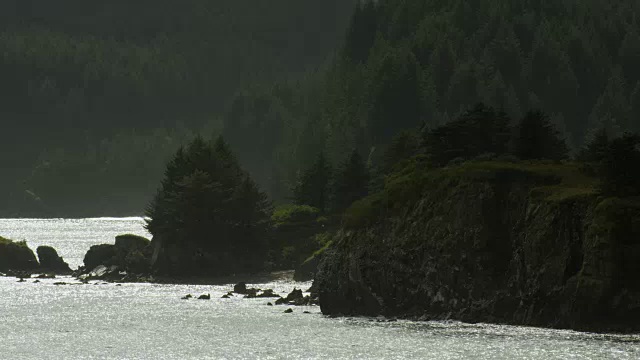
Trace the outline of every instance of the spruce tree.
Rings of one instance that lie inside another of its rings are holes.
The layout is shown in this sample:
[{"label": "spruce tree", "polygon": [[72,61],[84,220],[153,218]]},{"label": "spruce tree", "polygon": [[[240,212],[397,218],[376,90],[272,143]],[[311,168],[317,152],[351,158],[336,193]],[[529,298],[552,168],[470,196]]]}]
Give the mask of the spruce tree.
[{"label": "spruce tree", "polygon": [[187,146],[180,149],[169,163],[159,191],[147,209],[147,228],[154,237],[160,240],[165,255],[158,270],[171,274],[221,274],[261,270],[266,253],[264,235],[270,211],[270,205],[265,194],[261,192],[246,172],[241,169],[237,161],[222,138],[214,142],[207,142],[198,137]]},{"label": "spruce tree", "polygon": [[423,137],[423,145],[426,154],[435,166],[444,166],[452,160],[458,158],[468,159],[487,153],[498,155],[506,153],[508,149],[507,145],[510,135],[509,120],[506,115],[482,104],[478,104],[472,109],[466,112],[456,120],[434,129],[426,131]]},{"label": "spruce tree", "polygon": [[365,163],[358,152],[354,150],[340,170],[336,175],[333,187],[333,208],[337,211],[342,211],[349,207],[353,202],[366,196],[368,192],[369,174]]},{"label": "spruce tree", "polygon": [[308,205],[316,208],[323,212],[328,209],[329,187],[331,176],[331,168],[324,154],[320,153],[313,165],[302,174],[293,190],[295,203],[299,205]]},{"label": "spruce tree", "polygon": [[591,162],[598,163],[604,160],[607,153],[610,142],[610,137],[608,132],[605,128],[601,128],[595,132],[580,152],[577,157],[578,160],[586,162]]},{"label": "spruce tree", "polygon": [[567,157],[568,151],[566,144],[546,115],[540,111],[530,111],[524,117],[515,130],[514,147],[514,154],[523,160],[543,159],[560,160]]},{"label": "spruce tree", "polygon": [[617,196],[621,197],[636,196],[640,195],[640,135],[628,133],[619,138],[612,140],[607,148],[607,151],[603,159],[600,171],[601,175],[601,190],[603,194],[610,196]]}]

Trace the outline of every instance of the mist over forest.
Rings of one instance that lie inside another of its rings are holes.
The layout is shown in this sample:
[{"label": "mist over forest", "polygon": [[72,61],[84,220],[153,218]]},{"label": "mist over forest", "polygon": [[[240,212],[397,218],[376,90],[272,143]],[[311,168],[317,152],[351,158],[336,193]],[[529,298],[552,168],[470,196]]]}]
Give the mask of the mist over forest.
[{"label": "mist over forest", "polygon": [[324,1],[118,1],[107,2],[23,0],[0,3],[0,120],[3,125],[0,146],[0,214],[4,216],[77,216],[140,215],[155,193],[166,163],[177,148],[190,142],[197,133],[210,140],[222,134],[244,167],[275,203],[290,203],[303,172],[323,153],[332,167],[339,167],[356,149],[374,175],[384,173],[385,152],[401,130],[419,132],[449,123],[480,102],[504,112],[513,124],[532,108],[544,111],[574,156],[600,128],[615,136],[640,129],[640,33],[637,16],[640,5],[635,1],[475,1]]}]

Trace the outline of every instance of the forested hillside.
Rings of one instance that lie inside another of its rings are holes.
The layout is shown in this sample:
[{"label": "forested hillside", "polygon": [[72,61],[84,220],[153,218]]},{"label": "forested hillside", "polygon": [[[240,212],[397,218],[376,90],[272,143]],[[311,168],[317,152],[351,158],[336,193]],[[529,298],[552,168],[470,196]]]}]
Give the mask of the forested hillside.
[{"label": "forested hillside", "polygon": [[196,133],[222,132],[241,163],[276,202],[289,202],[304,170],[323,152],[332,168],[344,163],[357,149],[376,179],[386,166],[384,156],[394,136],[405,129],[430,129],[456,119],[479,101],[502,112],[515,123],[533,108],[544,112],[566,140],[573,155],[595,131],[604,127],[611,135],[640,130],[640,3],[634,0],[604,1],[481,0],[472,2],[460,0],[290,1],[112,1],[104,3],[66,1],[64,7],[45,0],[2,2],[0,45],[0,116],[3,122],[2,161],[9,175],[3,177],[2,189],[11,189],[12,202],[33,210],[34,202],[65,212],[95,203],[94,213],[132,212],[149,198],[168,155]]},{"label": "forested hillside", "polygon": [[[235,101],[226,122],[227,137],[243,160],[261,183],[280,184],[283,177],[290,184],[295,182],[297,171],[321,150],[326,151],[333,163],[342,162],[355,147],[375,166],[381,164],[382,149],[399,130],[424,126],[431,128],[457,118],[464,111],[480,101],[503,111],[512,119],[520,119],[529,109],[539,109],[548,114],[574,152],[597,129],[605,127],[613,135],[640,130],[640,2],[630,0],[609,2],[561,0],[557,1],[523,0],[502,1],[424,0],[380,1],[361,1],[352,18],[341,54],[326,73],[310,83],[281,85],[240,96]],[[271,154],[272,162],[264,163],[265,154]]]},{"label": "forested hillside", "polygon": [[[280,79],[294,77],[317,68],[329,58],[342,38],[355,1],[265,0],[191,0],[81,1],[11,0],[0,2],[0,117],[1,121],[0,162],[3,170],[0,182],[0,211],[5,214],[42,213],[44,206],[57,215],[81,214],[140,213],[158,180],[168,156],[193,133],[211,130],[238,89],[256,83],[267,83]],[[82,206],[92,207],[73,211],[69,210]],[[140,175],[136,182],[130,178]]]}]

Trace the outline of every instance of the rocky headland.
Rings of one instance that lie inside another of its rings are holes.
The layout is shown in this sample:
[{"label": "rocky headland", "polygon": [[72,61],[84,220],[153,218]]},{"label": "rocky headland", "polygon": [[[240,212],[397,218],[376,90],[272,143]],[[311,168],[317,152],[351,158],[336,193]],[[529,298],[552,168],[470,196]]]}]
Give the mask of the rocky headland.
[{"label": "rocky headland", "polygon": [[334,239],[334,246],[326,252],[316,279],[322,313],[330,315],[355,315],[401,317],[427,320],[444,319],[603,331],[640,331],[640,203],[638,199],[603,198],[596,193],[594,181],[576,165],[553,163],[472,163],[430,171],[415,168],[389,179],[384,191],[354,204],[345,216],[345,226]]}]

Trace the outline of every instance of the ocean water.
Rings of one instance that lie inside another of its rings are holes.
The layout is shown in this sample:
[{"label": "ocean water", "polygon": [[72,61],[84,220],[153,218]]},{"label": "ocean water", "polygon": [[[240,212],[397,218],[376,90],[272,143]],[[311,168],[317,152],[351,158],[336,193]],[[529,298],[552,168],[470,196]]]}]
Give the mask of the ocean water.
[{"label": "ocean water", "polygon": [[[18,283],[15,278],[0,277],[0,359],[445,359],[640,359],[640,335],[593,334],[570,331],[481,324],[472,325],[455,322],[438,322],[388,321],[369,318],[330,318],[322,315],[318,307],[294,307],[291,314],[283,313],[287,306],[267,306],[268,299],[221,298],[232,286],[133,284],[116,285],[98,282],[82,285],[70,278],[62,278]],[[0,236],[27,241],[32,248],[44,244],[54,246],[73,268],[80,265],[84,254],[91,244],[113,243],[115,235],[125,233],[146,234],[141,218],[123,219],[45,220],[0,220]],[[252,285],[262,288],[271,288],[283,295],[296,287],[306,289],[310,284],[280,280],[269,283]],[[200,295],[210,293],[212,300],[180,300],[186,294]],[[68,285],[54,285],[65,281]]]}]

